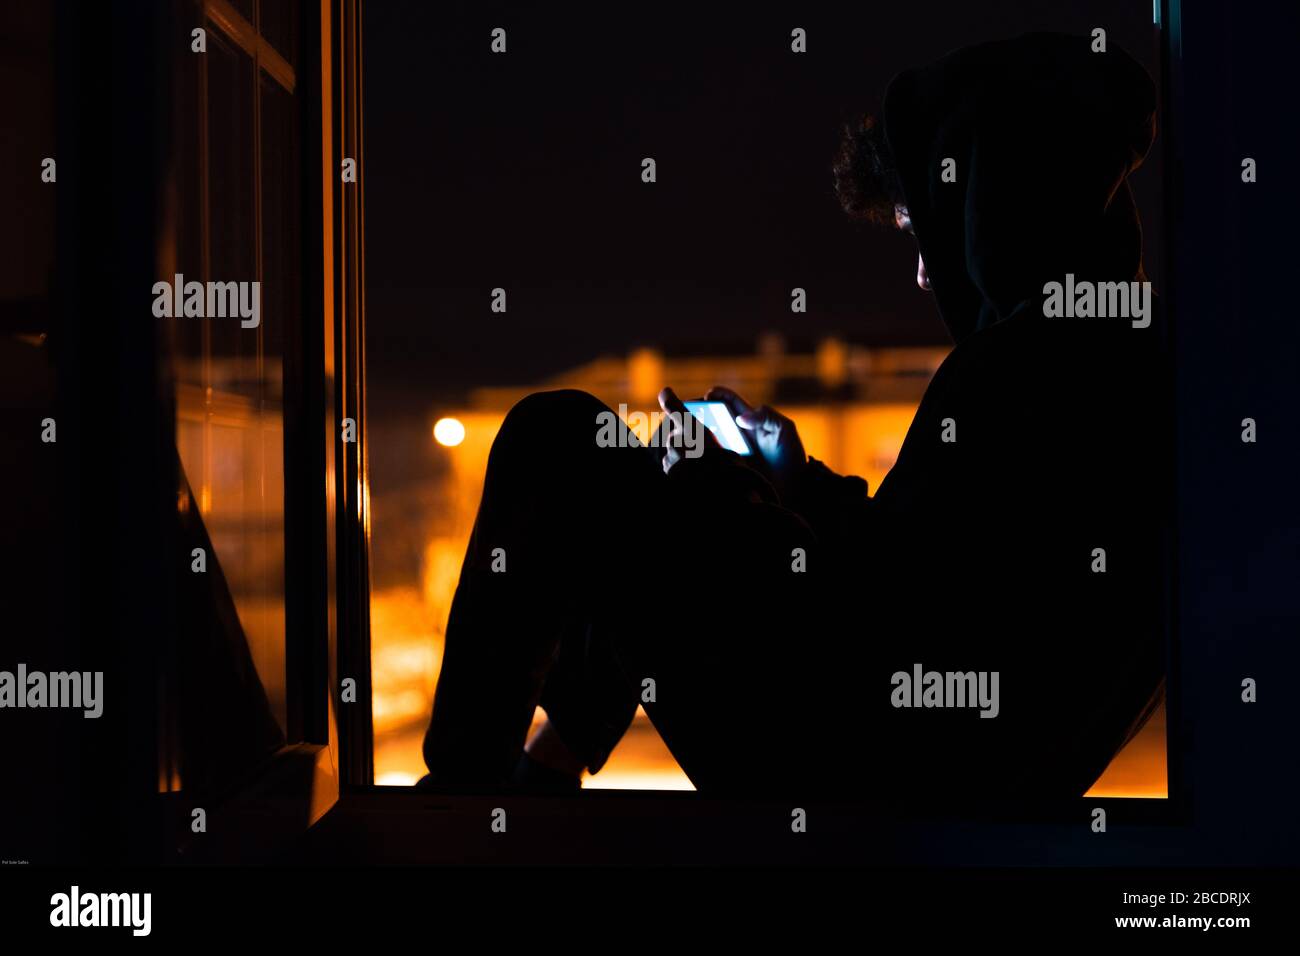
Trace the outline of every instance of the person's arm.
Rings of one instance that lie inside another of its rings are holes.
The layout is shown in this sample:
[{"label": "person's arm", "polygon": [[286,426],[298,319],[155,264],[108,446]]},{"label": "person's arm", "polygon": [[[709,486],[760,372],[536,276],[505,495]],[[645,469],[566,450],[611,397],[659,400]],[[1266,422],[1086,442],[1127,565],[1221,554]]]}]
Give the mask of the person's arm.
[{"label": "person's arm", "polygon": [[712,388],[705,397],[709,400],[725,402],[740,426],[749,433],[784,507],[796,513],[825,541],[847,538],[864,533],[871,500],[865,479],[855,476],[840,476],[821,461],[807,455],[794,422],[769,406],[753,407],[734,391],[721,386]]},{"label": "person's arm", "polygon": [[[866,481],[858,476],[840,476],[822,462],[806,454],[794,422],[769,406],[754,407],[729,388],[714,386],[705,396],[706,400],[724,402],[740,427],[745,429],[757,454],[744,459],[721,448],[705,430],[705,452],[697,457],[682,457],[671,439],[665,451],[665,469],[674,482],[698,484],[700,497],[720,502],[747,501],[756,504],[777,505],[797,515],[822,541],[833,546],[861,549],[872,538],[868,526],[873,511]],[[669,387],[659,394],[660,406],[678,422],[685,422],[690,413]]]},{"label": "person's arm", "polygon": [[818,459],[809,457],[804,467],[797,472],[788,483],[781,501],[785,506],[800,515],[824,541],[864,534],[864,525],[870,518],[872,501],[866,480],[858,476],[838,474]]}]

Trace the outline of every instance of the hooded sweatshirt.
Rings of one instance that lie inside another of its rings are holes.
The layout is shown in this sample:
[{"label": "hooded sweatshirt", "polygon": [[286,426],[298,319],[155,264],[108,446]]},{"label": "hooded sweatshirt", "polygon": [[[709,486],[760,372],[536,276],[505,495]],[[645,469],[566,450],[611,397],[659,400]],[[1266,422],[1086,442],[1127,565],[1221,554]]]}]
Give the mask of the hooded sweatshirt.
[{"label": "hooded sweatshirt", "polygon": [[[1148,712],[1163,679],[1162,544],[1167,429],[1158,319],[1143,327],[1126,317],[1066,317],[1044,313],[1050,285],[1143,281],[1141,231],[1127,181],[1154,141],[1155,93],[1148,74],[1120,49],[1094,54],[1087,38],[1034,34],[965,49],[896,77],[886,93],[883,120],[935,300],[956,344],[928,387],[894,466],[871,498],[860,479],[837,476],[813,460],[785,503],[809,522],[839,572],[823,619],[813,626],[842,636],[843,665],[824,689],[827,700],[857,693],[870,780],[881,792],[908,795],[1041,799],[1078,797],[1091,785]],[[971,708],[897,706],[895,677],[922,672],[998,674],[998,713],[985,719]]]}]

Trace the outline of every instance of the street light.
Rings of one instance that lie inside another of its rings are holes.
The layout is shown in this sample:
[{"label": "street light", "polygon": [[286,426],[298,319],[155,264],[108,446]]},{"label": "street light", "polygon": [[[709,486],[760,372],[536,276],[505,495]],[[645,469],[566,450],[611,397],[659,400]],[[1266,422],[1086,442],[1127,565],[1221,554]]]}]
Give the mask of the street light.
[{"label": "street light", "polygon": [[460,445],[465,437],[465,427],[458,419],[451,417],[440,418],[435,424],[433,431],[435,440],[440,444],[447,447],[454,447]]}]

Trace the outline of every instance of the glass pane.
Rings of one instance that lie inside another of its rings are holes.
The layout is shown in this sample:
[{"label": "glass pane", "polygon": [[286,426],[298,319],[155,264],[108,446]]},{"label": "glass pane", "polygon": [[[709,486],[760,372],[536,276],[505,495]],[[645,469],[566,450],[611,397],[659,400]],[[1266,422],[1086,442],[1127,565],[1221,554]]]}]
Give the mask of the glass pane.
[{"label": "glass pane", "polygon": [[[254,76],[252,59],[213,30],[209,33],[208,62],[209,255],[210,273],[206,278],[220,282],[249,282],[258,278],[255,227]],[[243,327],[244,320],[228,318],[209,320],[212,358],[212,388],[256,399],[259,388],[258,350],[260,329]]]},{"label": "glass pane", "polygon": [[[286,323],[296,321],[300,295],[300,211],[298,133],[295,98],[263,73],[261,78],[262,288],[262,332],[264,353],[278,358],[283,352]],[[280,380],[277,363],[277,375],[266,382],[268,388],[274,386],[274,401],[281,401]]]},{"label": "glass pane", "polygon": [[231,6],[235,8],[250,24],[254,22],[254,17],[253,6],[254,0],[230,0]]},{"label": "glass pane", "polygon": [[282,729],[287,727],[285,687],[282,370],[282,303],[269,308],[258,261],[255,69],[252,59],[210,27],[207,52],[206,201],[206,272],[192,249],[181,248],[186,282],[202,282],[203,317],[178,317],[177,439],[183,465],[214,548],[216,561],[234,599],[245,639],[273,712]]},{"label": "glass pane", "polygon": [[296,67],[297,39],[297,16],[299,5],[291,0],[262,0],[260,7],[260,33],[291,65]]}]

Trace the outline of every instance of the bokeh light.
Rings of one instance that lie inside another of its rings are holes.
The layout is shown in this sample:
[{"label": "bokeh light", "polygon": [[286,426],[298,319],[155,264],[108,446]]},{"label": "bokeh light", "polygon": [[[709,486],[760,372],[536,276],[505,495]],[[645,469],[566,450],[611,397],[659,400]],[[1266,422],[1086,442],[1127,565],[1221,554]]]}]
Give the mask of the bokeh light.
[{"label": "bokeh light", "polygon": [[434,436],[436,441],[443,446],[452,447],[460,445],[465,437],[465,429],[462,423],[456,418],[448,417],[437,420],[434,426]]}]

